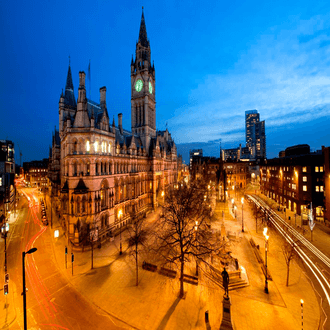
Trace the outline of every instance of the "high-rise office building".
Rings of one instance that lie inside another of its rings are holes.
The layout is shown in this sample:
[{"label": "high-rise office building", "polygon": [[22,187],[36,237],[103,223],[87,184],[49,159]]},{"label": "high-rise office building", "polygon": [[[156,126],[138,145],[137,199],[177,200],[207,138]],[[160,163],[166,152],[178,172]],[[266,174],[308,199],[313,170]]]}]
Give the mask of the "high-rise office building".
[{"label": "high-rise office building", "polygon": [[266,144],[265,125],[265,121],[260,122],[260,118],[259,114],[257,110],[247,110],[245,113],[245,118],[246,140],[246,146],[250,148],[252,158],[259,159],[266,158]]}]

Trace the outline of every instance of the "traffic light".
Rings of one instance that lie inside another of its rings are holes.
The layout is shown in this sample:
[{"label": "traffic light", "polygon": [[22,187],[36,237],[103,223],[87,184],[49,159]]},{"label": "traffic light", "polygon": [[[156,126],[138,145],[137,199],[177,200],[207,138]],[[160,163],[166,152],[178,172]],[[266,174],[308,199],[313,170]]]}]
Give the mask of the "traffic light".
[{"label": "traffic light", "polygon": [[68,250],[66,246],[65,248],[65,254],[69,253],[68,252]]},{"label": "traffic light", "polygon": [[7,282],[5,285],[4,283],[4,295],[7,295],[9,291],[9,286]]},{"label": "traffic light", "polygon": [[7,272],[5,275],[5,283],[8,283],[9,281],[9,275]]}]

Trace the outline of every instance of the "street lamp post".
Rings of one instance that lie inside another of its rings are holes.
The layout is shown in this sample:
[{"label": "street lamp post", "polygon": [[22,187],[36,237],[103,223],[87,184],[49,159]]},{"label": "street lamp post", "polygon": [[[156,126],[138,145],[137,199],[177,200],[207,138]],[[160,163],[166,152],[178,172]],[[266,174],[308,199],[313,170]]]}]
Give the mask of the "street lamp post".
[{"label": "street lamp post", "polygon": [[[199,221],[195,221],[195,234],[196,244],[197,250],[198,252],[198,248],[197,244],[198,246],[197,238],[198,222]],[[196,276],[198,276],[198,260],[196,257]]]},{"label": "street lamp post", "polygon": [[243,211],[244,197],[241,198],[242,208],[242,232],[244,232],[244,222],[243,215]]},{"label": "street lamp post", "polygon": [[303,330],[303,308],[304,300],[302,299],[300,300],[301,306],[301,316],[302,326],[302,330]]},{"label": "street lamp post", "polygon": [[268,294],[269,293],[268,288],[267,270],[267,255],[268,243],[269,235],[268,237],[267,232],[268,228],[267,227],[265,228],[264,229],[263,233],[265,237],[265,287],[264,292]]},{"label": "street lamp post", "polygon": [[26,308],[26,295],[25,278],[25,255],[27,254],[31,254],[38,250],[36,249],[38,248],[31,248],[29,251],[25,252],[23,250],[22,255],[22,263],[23,281],[23,294],[22,292],[23,298],[23,305],[24,323],[24,330],[27,330],[27,325]]},{"label": "street lamp post", "polygon": [[121,222],[122,214],[122,210],[120,210],[118,214],[119,218],[120,234],[120,255],[122,255],[122,244],[121,229]]},{"label": "street lamp post", "polygon": [[7,247],[6,240],[9,229],[9,224],[5,222],[5,223],[2,228],[3,236],[4,234],[5,244],[5,250],[4,248],[5,256],[5,275],[7,272]]}]

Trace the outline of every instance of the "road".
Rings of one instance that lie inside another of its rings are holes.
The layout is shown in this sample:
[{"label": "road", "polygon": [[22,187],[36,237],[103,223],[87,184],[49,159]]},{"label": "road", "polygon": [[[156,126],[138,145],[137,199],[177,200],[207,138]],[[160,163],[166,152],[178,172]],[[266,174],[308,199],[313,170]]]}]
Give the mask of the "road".
[{"label": "road", "polygon": [[330,284],[328,279],[325,274],[330,274],[330,259],[323,252],[318,249],[292,226],[289,224],[273,210],[259,197],[255,195],[248,195],[248,198],[261,208],[264,212],[269,214],[269,220],[274,227],[290,244],[295,244],[295,250],[305,265],[310,277],[313,281],[314,287],[321,299],[320,304],[322,310],[321,315],[320,329],[330,329],[330,322],[327,315],[330,315]]},{"label": "road", "polygon": [[35,202],[34,197],[38,196],[36,190],[22,188],[21,192],[25,195],[19,201],[19,215],[15,223],[10,225],[10,234],[7,240],[7,256],[8,272],[10,276],[9,287],[9,293],[7,297],[7,309],[11,308],[11,313],[5,312],[8,324],[12,321],[9,316],[16,315],[9,329],[24,329],[23,321],[22,276],[22,251],[27,251],[33,247],[38,248],[35,253],[25,255],[25,266],[27,294],[27,319],[28,329],[125,329],[118,326],[119,322],[91,304],[73,288],[65,275],[61,273],[57,266],[53,251],[54,247],[51,236],[50,227],[42,225],[39,204]]}]

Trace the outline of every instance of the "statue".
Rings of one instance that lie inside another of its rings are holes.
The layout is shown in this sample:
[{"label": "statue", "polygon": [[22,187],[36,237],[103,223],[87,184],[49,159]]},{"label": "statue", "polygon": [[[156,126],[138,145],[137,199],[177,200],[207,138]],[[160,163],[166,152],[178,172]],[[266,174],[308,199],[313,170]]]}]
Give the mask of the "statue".
[{"label": "statue", "polygon": [[229,275],[227,271],[226,272],[226,268],[224,268],[223,272],[221,274],[223,278],[223,285],[225,292],[224,296],[228,298],[229,297],[228,294],[229,279]]}]

